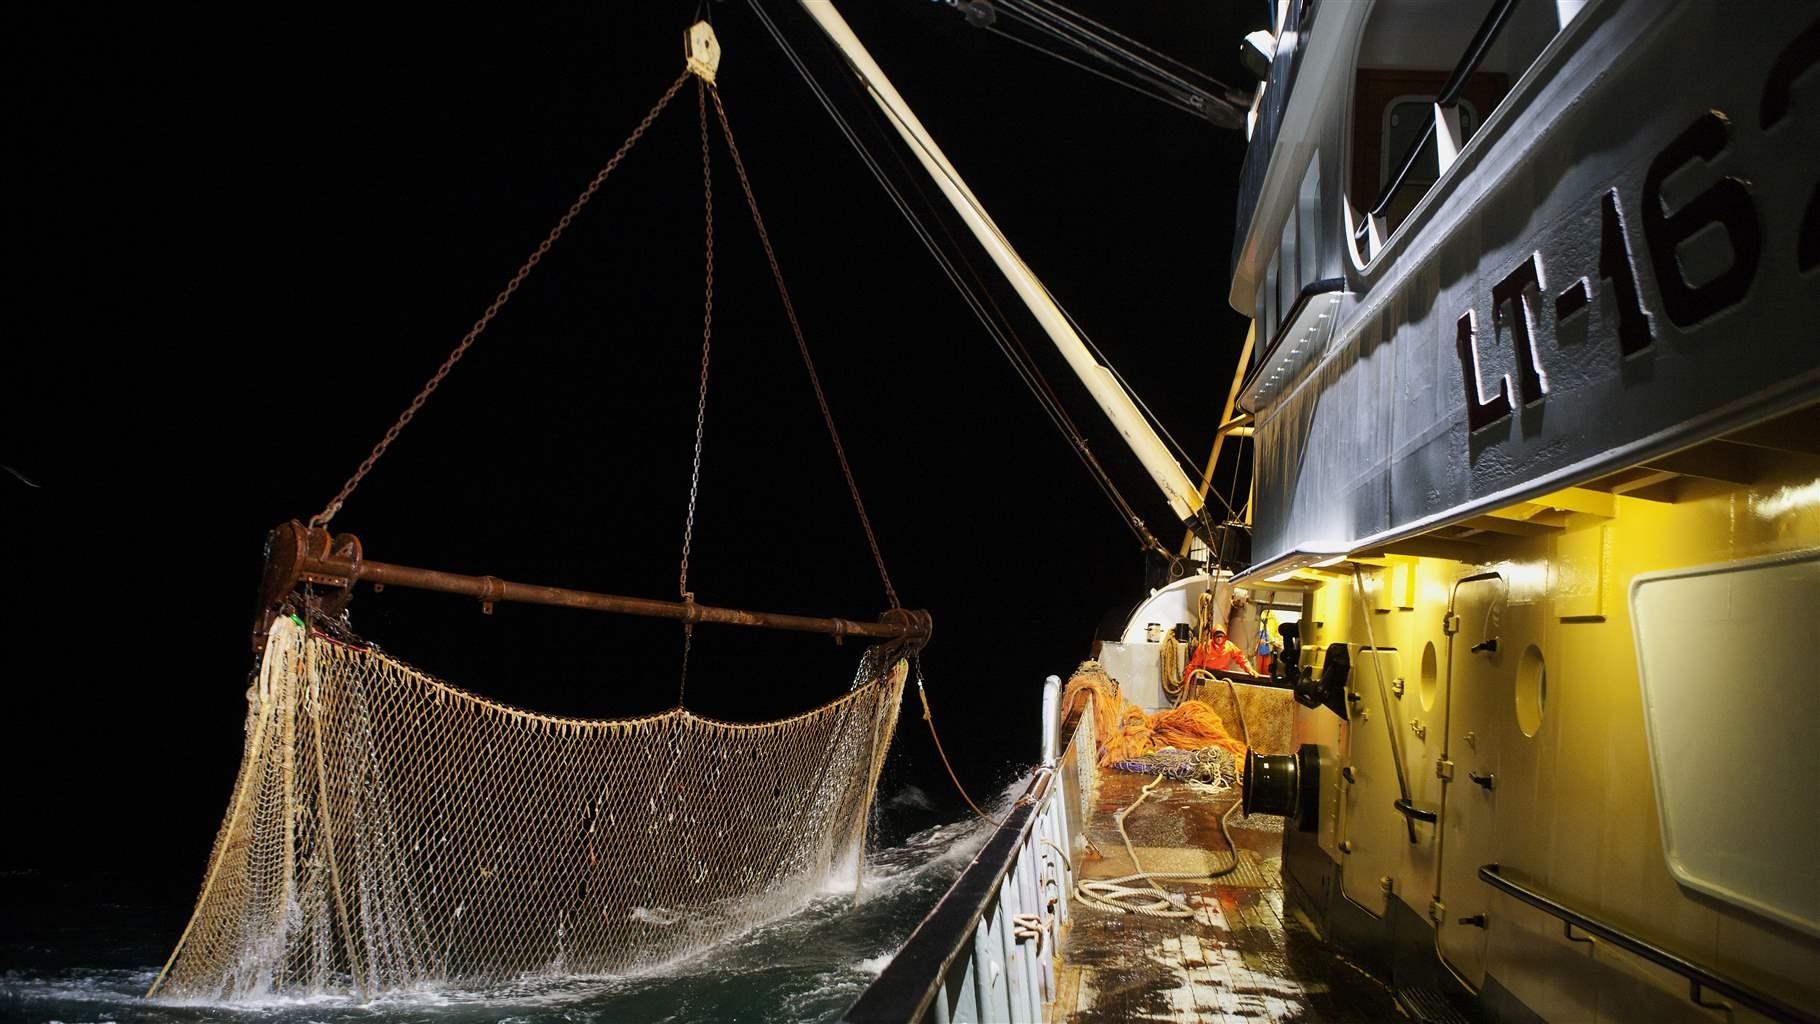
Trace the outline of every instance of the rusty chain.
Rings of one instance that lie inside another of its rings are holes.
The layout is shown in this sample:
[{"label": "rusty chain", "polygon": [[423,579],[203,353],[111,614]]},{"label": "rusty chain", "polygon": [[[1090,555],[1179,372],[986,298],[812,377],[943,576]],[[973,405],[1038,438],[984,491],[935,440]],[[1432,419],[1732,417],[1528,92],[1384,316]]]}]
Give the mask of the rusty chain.
[{"label": "rusty chain", "polygon": [[[706,110],[706,84],[698,78],[698,106],[703,180],[705,249],[704,300],[700,378],[692,468],[679,572],[679,595],[685,603],[693,603],[693,596],[687,587],[693,528],[697,506],[705,424],[705,407],[709,382],[714,290],[714,235],[710,140]],[[682,707],[692,642],[693,623],[685,621],[678,705]]]},{"label": "rusty chain", "polygon": [[313,528],[325,527],[385,452],[496,316],[640,138],[644,135],[691,75],[686,69],[668,88],[572,204],[456,346],[397,420],[326,507],[310,519],[309,526]]},{"label": "rusty chain", "polygon": [[[711,173],[705,100],[711,97],[744,194],[832,444],[891,607],[901,607],[822,386],[736,142],[718,89],[698,79],[698,116],[702,137],[705,217],[705,268],[702,366],[690,491],[679,575],[679,593],[685,601],[693,600],[688,588],[688,568],[694,518],[698,500],[711,341],[713,289],[713,235]],[[667,89],[480,316],[333,499],[308,522],[312,528],[325,527],[488,326],[678,92],[692,73],[685,70]],[[685,639],[685,683],[688,647]]]},{"label": "rusty chain", "polygon": [[851,469],[795,310],[783,278],[780,266],[759,211],[756,199],[728,120],[718,89],[711,84],[706,89],[713,99],[718,119],[781,298],[786,316],[794,335],[817,401],[829,432],[837,458],[873,556],[891,608],[900,608],[901,604],[887,571],[878,542]]}]

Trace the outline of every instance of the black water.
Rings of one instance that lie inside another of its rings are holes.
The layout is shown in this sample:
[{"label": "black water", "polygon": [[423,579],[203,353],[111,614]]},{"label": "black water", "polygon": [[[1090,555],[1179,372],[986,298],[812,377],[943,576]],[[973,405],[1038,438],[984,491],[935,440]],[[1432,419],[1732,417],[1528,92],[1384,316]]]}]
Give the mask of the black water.
[{"label": "black water", "polygon": [[[918,922],[983,844],[988,827],[971,817],[930,826],[872,852],[858,902],[849,886],[824,893],[793,914],[657,969],[625,977],[530,977],[481,989],[423,988],[360,1002],[346,997],[308,996],[251,1003],[215,1004],[143,999],[180,928],[194,895],[174,883],[164,890],[145,887],[126,874],[58,876],[54,871],[12,871],[0,877],[0,904],[6,915],[0,951],[0,1020],[42,1022],[144,1021],[149,1024],[455,1021],[578,1022],[835,1021],[903,944]],[[887,795],[883,818],[899,824],[929,812],[927,799],[914,789]]]}]

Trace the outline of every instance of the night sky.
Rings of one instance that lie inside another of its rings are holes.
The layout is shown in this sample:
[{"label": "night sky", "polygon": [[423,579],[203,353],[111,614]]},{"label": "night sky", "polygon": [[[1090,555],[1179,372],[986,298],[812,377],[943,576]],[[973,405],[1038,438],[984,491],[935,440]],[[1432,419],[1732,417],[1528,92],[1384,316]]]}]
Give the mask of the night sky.
[{"label": "night sky", "polygon": [[[253,606],[266,530],[319,511],[534,245],[677,73],[693,5],[595,3],[474,12],[447,5],[414,16],[290,6],[212,17],[174,12],[65,14],[9,32],[9,265],[0,370],[0,460],[40,486],[3,474],[7,810],[0,867],[122,872],[182,902],[194,893],[239,760]],[[1142,597],[1142,558],[1131,535],[744,4],[712,5],[725,55],[719,84],[898,592],[937,623],[925,660],[938,725],[967,785],[993,792],[1037,756],[1037,689],[1084,657],[1098,622]],[[691,83],[335,519],[379,561],[674,600],[694,425],[701,319],[701,179]],[[1241,138],[971,28],[950,10],[921,0],[871,0],[844,13],[1024,256],[1197,459],[1204,458],[1246,323],[1225,302]],[[707,604],[871,619],[886,603],[717,131],[714,358],[690,587]],[[486,616],[468,599],[362,587],[351,608],[357,632],[431,673],[499,699],[556,713],[614,717],[674,705],[681,630],[674,624],[516,605]],[[702,715],[748,720],[793,714],[844,691],[860,651],[819,637],[702,627],[687,702]],[[1238,40],[1264,20],[1265,3],[1145,2],[1079,5],[1124,30],[1239,85]],[[1167,507],[1021,308],[1011,317],[1118,483],[1168,544],[1181,540]],[[957,807],[910,697],[885,782]],[[879,124],[798,8],[770,0],[784,29],[856,123]]]}]

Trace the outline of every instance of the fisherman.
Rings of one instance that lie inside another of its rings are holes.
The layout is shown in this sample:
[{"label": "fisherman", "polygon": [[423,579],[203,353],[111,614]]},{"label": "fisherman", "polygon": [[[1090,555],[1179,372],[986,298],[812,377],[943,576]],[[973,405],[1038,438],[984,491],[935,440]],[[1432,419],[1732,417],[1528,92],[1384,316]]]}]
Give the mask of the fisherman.
[{"label": "fisherman", "polygon": [[1217,671],[1232,671],[1236,669],[1251,675],[1257,675],[1241,649],[1229,640],[1224,625],[1214,626],[1211,635],[1198,644],[1185,672],[1189,677],[1196,669],[1207,669]]},{"label": "fisherman", "polygon": [[1270,618],[1269,613],[1265,612],[1259,616],[1259,626],[1256,653],[1256,669],[1258,675],[1270,675],[1275,651],[1269,639],[1269,628]]}]

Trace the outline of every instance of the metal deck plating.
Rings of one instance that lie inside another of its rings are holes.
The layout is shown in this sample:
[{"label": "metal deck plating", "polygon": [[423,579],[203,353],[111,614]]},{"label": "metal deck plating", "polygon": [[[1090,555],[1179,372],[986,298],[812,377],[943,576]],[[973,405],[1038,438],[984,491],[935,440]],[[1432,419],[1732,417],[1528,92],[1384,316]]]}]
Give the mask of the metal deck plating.
[{"label": "metal deck plating", "polygon": [[[1286,910],[1281,875],[1281,819],[1233,817],[1231,833],[1239,859],[1239,869],[1213,882],[1164,883],[1197,911],[1192,919],[1165,919],[1080,908],[1060,952],[1063,965],[1051,1019],[1083,1024],[1141,1021],[1371,1022],[1400,1017],[1390,989],[1336,952]],[[1218,822],[1236,800],[1237,792],[1168,781],[1125,823],[1144,869],[1156,871],[1216,869],[1230,863]],[[1132,802],[1148,777],[1110,770],[1101,774],[1086,832],[1103,857],[1090,854],[1076,865],[1082,879],[1113,878],[1136,871],[1118,838],[1114,815]]]}]

